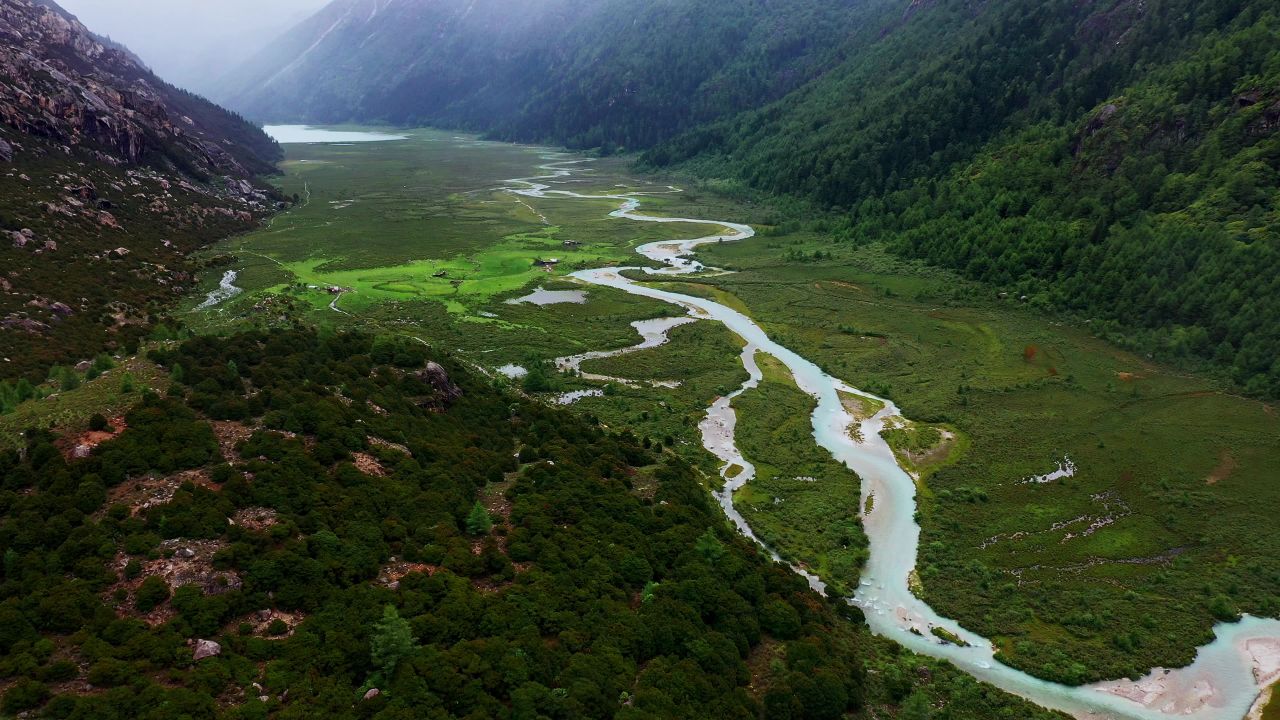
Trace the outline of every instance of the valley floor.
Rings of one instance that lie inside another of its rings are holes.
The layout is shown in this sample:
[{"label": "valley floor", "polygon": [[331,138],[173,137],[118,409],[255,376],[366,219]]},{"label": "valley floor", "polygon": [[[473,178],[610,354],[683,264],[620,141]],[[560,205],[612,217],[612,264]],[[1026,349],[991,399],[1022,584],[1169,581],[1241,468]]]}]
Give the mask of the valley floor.
[{"label": "valley floor", "polygon": [[[1087,331],[1038,314],[992,288],[974,285],[938,270],[903,262],[873,246],[835,245],[817,233],[771,233],[772,208],[738,204],[704,191],[675,192],[663,181],[633,177],[614,160],[562,181],[577,192],[647,192],[645,212],[676,217],[732,217],[752,221],[763,236],[700,250],[699,260],[734,272],[665,282],[668,288],[709,297],[750,315],[777,340],[856,386],[893,399],[913,421],[885,434],[918,481],[921,544],[918,591],[934,608],[998,643],[1000,660],[1040,677],[1071,684],[1142,674],[1154,666],[1183,666],[1212,635],[1212,624],[1244,614],[1280,615],[1280,548],[1271,513],[1280,499],[1280,419],[1272,406],[1226,394],[1209,382],[1172,371],[1093,339]],[[603,382],[556,371],[555,359],[584,352],[632,346],[640,341],[633,322],[677,314],[671,306],[565,280],[572,270],[627,261],[641,243],[706,233],[693,228],[621,222],[606,216],[618,203],[517,197],[501,191],[504,179],[533,174],[541,151],[414,130],[408,143],[291,146],[281,189],[309,197],[307,205],[277,218],[268,229],[227,241],[209,254],[217,268],[206,280],[211,290],[231,268],[244,294],[186,316],[196,330],[211,332],[295,317],[335,326],[372,324],[430,340],[499,378],[502,367],[524,391],[566,403],[609,426],[630,428],[647,446],[679,454],[700,468],[709,487],[719,483],[714,462],[698,445],[697,424],[712,401],[741,385],[740,341],[718,324],[692,323],[673,328],[665,345],[581,364],[582,373],[630,380]],[[762,390],[738,399],[740,445],[761,475],[738,494],[737,504],[765,541],[845,594],[855,585],[867,542],[858,523],[857,478],[806,443],[810,400],[783,374],[767,370]],[[541,305],[511,302],[536,288],[586,291],[584,302]]]}]

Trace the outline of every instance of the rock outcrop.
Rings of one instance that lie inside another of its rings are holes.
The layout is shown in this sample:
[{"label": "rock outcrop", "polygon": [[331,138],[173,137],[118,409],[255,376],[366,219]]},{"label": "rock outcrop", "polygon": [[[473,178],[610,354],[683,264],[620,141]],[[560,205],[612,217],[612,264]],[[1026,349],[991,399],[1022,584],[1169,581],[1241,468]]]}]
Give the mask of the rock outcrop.
[{"label": "rock outcrop", "polygon": [[432,388],[434,392],[430,398],[420,403],[421,406],[439,409],[447,408],[462,398],[463,390],[453,382],[445,369],[436,362],[432,361],[427,363],[426,367],[417,373],[417,378]]},{"label": "rock outcrop", "polygon": [[193,660],[197,661],[211,657],[215,657],[221,654],[222,649],[219,643],[213,641],[202,639],[198,639],[195,644],[195,648],[193,654]]},{"label": "rock outcrop", "polygon": [[[37,374],[48,367],[131,342],[144,335],[146,322],[190,288],[193,268],[184,256],[209,243],[250,228],[279,207],[278,193],[254,178],[272,172],[281,149],[259,128],[210,102],[164,83],[124,47],[96,35],[51,0],[0,0],[0,181],[0,267],[21,292],[0,291],[0,351],[6,375]],[[63,305],[30,305],[36,289],[62,296]],[[146,310],[121,314],[110,306],[117,302]],[[83,299],[79,289],[93,285],[98,291]]]}]

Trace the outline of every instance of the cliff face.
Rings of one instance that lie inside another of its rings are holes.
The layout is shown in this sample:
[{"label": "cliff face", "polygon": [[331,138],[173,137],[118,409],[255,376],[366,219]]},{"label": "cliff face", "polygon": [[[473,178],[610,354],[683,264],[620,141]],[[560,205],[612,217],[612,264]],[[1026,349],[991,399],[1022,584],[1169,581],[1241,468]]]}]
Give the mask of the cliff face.
[{"label": "cliff face", "polygon": [[125,48],[106,42],[49,0],[0,0],[0,378],[27,374],[36,380],[48,366],[131,345],[191,286],[195,275],[186,255],[212,241],[253,228],[258,220],[280,207],[271,189],[253,184],[255,176],[271,172],[281,150],[260,129],[222,108],[161,81]]},{"label": "cliff face", "polygon": [[0,122],[22,134],[44,139],[67,148],[88,150],[98,160],[115,164],[150,164],[201,178],[217,175],[230,175],[243,178],[270,170],[270,162],[278,157],[279,149],[257,128],[210,103],[175,88],[158,79],[125,50],[108,45],[71,16],[56,8],[26,0],[0,0]]}]

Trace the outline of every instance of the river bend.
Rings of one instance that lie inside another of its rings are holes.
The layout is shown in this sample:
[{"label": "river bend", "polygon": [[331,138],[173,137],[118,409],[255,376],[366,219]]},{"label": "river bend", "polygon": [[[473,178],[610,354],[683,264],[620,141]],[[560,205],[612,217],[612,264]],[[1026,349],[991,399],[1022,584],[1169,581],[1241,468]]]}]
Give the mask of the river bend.
[{"label": "river bend", "polygon": [[[638,211],[646,193],[584,194],[552,187],[577,171],[584,160],[561,160],[540,166],[546,175],[511,180],[506,190],[516,195],[539,198],[613,199],[621,205],[610,216],[640,222],[702,224],[718,231],[705,237],[649,243],[636,251],[662,267],[586,269],[571,274],[576,280],[682,306],[691,317],[719,322],[740,337],[745,345],[741,359],[751,378],[736,392],[715,402],[700,427],[705,448],[722,461],[726,485],[716,498],[739,532],[760,544],[777,561],[780,556],[760,540],[733,504],[733,492],[754,478],[755,468],[735,447],[736,415],[731,401],[758,386],[761,376],[755,357],[762,352],[786,365],[800,389],[818,401],[812,419],[814,441],[861,478],[862,508],[869,494],[875,497],[872,509],[862,518],[871,551],[856,594],[847,601],[862,608],[872,632],[892,639],[918,653],[944,659],[977,678],[1046,707],[1061,710],[1081,719],[1169,720],[1175,716],[1200,720],[1241,720],[1264,685],[1280,677],[1280,621],[1248,617],[1237,623],[1217,625],[1215,642],[1202,647],[1193,665],[1175,670],[1158,669],[1139,681],[1125,680],[1074,687],[1043,681],[995,661],[992,643],[939,614],[909,591],[909,579],[916,563],[920,530],[915,521],[915,486],[879,433],[888,419],[899,416],[898,408],[887,400],[878,414],[861,422],[861,433],[850,433],[854,419],[843,407],[841,394],[874,397],[822,371],[816,364],[775,342],[750,317],[714,301],[644,285],[623,275],[626,271],[662,276],[697,273],[707,269],[691,256],[701,244],[747,240],[756,234],[750,226],[727,221],[649,216]],[[966,641],[967,648],[943,642],[929,633],[932,627],[941,627]],[[796,568],[816,590],[825,591],[822,581],[800,568]]]}]

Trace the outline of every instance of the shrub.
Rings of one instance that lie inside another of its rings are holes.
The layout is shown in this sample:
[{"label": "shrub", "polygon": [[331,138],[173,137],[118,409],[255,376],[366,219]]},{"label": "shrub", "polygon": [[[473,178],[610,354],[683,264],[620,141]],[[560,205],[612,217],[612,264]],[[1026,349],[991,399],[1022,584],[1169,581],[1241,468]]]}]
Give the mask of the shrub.
[{"label": "shrub", "polygon": [[139,587],[135,597],[135,605],[139,612],[146,613],[168,600],[170,596],[170,589],[166,581],[159,577],[152,576],[145,579]]},{"label": "shrub", "polygon": [[28,679],[22,679],[4,694],[3,701],[0,705],[5,713],[16,713],[34,708],[41,704],[49,695],[48,688],[42,683]]}]

